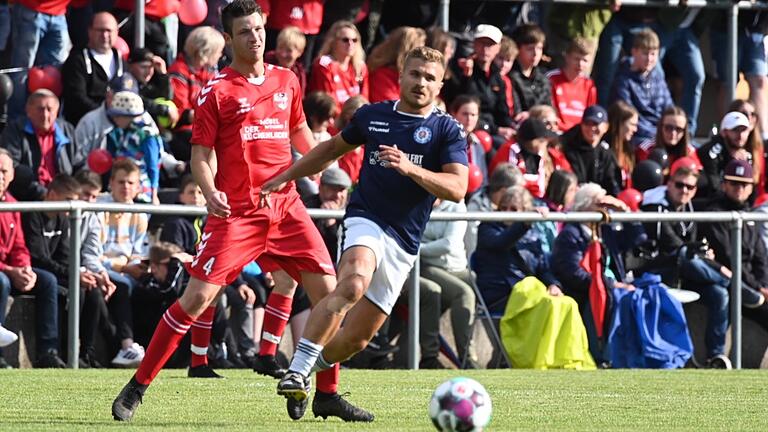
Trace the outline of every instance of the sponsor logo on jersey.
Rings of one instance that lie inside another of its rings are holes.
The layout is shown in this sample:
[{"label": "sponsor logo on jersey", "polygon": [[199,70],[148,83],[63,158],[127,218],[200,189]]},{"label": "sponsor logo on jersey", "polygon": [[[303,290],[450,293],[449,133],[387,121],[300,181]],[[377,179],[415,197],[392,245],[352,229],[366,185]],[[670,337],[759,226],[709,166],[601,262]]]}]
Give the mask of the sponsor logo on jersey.
[{"label": "sponsor logo on jersey", "polygon": [[271,140],[281,140],[288,139],[289,135],[288,131],[261,130],[261,126],[257,125],[250,125],[248,126],[244,126],[241,130],[241,139],[244,141],[260,140],[264,139]]},{"label": "sponsor logo on jersey", "polygon": [[288,105],[288,97],[287,93],[282,92],[278,92],[273,95],[273,101],[276,107],[282,110],[283,110],[287,109]]},{"label": "sponsor logo on jersey", "polygon": [[431,140],[432,136],[432,131],[428,128],[424,126],[421,126],[416,129],[414,133],[413,138],[417,143],[421,144],[425,144]]},{"label": "sponsor logo on jersey", "polygon": [[[369,165],[379,165],[383,167],[389,167],[389,162],[379,158],[379,151],[372,151],[369,155]],[[420,154],[411,154],[403,152],[403,155],[412,163],[417,166],[421,167],[424,155]]]}]

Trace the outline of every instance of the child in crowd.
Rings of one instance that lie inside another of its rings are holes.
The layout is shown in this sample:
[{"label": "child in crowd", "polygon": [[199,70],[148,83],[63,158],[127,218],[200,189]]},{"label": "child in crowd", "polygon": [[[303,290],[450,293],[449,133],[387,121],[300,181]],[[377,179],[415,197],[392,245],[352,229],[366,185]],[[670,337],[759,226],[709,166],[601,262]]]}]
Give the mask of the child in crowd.
[{"label": "child in crowd", "polygon": [[276,65],[292,70],[298,78],[302,91],[305,91],[307,83],[307,73],[302,63],[298,61],[304,52],[306,45],[306,38],[299,28],[294,26],[287,26],[280,31],[277,37],[276,46],[275,50],[269,51],[264,54],[264,62]]},{"label": "child in crowd", "polygon": [[584,39],[580,38],[575,38],[568,47],[565,54],[565,63],[563,68],[554,70],[547,74],[551,84],[553,106],[557,109],[560,130],[565,131],[579,124],[586,108],[597,103],[597,94],[595,85],[588,75],[594,52],[594,46]]},{"label": "child in crowd", "polygon": [[539,66],[543,55],[543,50],[546,39],[545,34],[541,28],[534,24],[525,24],[515,29],[512,38],[517,45],[519,51],[511,73],[511,77],[514,84],[514,103],[515,121],[520,123],[528,117],[528,111],[532,106],[541,104],[552,105],[552,98],[549,80]]},{"label": "child in crowd", "polygon": [[510,117],[514,117],[514,89],[512,80],[510,75],[513,65],[518,54],[518,50],[517,46],[513,40],[507,36],[503,36],[501,42],[499,52],[494,60],[499,69],[499,72],[506,87],[506,99],[509,109]]}]

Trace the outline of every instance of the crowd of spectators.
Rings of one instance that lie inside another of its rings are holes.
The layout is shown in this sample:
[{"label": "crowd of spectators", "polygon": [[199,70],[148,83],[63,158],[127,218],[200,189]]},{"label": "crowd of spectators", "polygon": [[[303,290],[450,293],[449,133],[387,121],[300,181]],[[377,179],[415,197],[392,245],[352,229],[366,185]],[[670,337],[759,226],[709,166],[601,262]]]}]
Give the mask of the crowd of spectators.
[{"label": "crowd of spectators", "polygon": [[[720,85],[725,74],[724,20],[719,9],[626,7],[616,0],[605,6],[481,3],[452,5],[450,32],[434,27],[438,2],[282,0],[257,0],[266,14],[266,62],[294,71],[305,94],[303,109],[318,143],[343,129],[361,105],[397,98],[403,57],[411,48],[427,45],[442,51],[447,61],[439,108],[452,114],[466,131],[472,181],[463,203],[436,202],[437,211],[567,211],[571,210],[680,212],[767,209],[765,138],[768,131],[767,67],[764,37],[768,32],[766,13],[758,10],[740,13],[738,62],[750,89],[749,98],[717,105],[718,126],[696,139],[705,71],[700,45],[708,27],[716,74],[711,78]],[[93,202],[205,204],[189,175],[190,141],[199,92],[229,60],[218,13],[225,0],[208,0],[208,17],[193,25],[176,20],[180,1],[146,3],[146,47],[133,47],[133,1],[18,0],[0,3],[0,68],[12,71],[0,76],[0,120],[0,198],[3,202],[81,199]],[[610,365],[612,356],[600,323],[593,321],[595,308],[618,314],[616,304],[597,305],[588,294],[593,281],[583,262],[593,239],[604,243],[604,289],[634,291],[633,278],[652,271],[667,285],[699,292],[708,310],[706,349],[709,367],[728,367],[725,346],[731,273],[730,233],[726,225],[685,222],[589,226],[582,224],[429,222],[421,251],[422,367],[440,367],[439,317],[448,310],[463,367],[478,367],[471,335],[476,306],[474,283],[493,313],[503,313],[514,286],[531,275],[543,282],[548,296],[573,296],[586,325],[591,352],[598,365]],[[68,236],[82,236],[80,365],[101,367],[94,341],[102,334],[113,366],[131,367],[140,362],[154,326],[165,307],[181,293],[186,276],[181,264],[194,255],[204,218],[163,218],[142,214],[105,212],[84,215],[83,233],[69,233],[64,213],[0,213],[0,347],[16,339],[4,326],[7,297],[28,294],[36,298],[36,367],[62,367],[59,322],[67,287]],[[217,306],[208,356],[217,366],[250,365],[258,349],[265,303],[274,280],[254,263],[228,288]],[[745,226],[743,275],[745,315],[768,329],[768,228]],[[362,148],[346,155],[322,174],[297,183],[307,207],[343,210],[365,157]],[[317,225],[333,257],[338,256],[338,222],[318,219]],[[293,331],[300,333],[307,306],[292,286],[283,294],[294,299]],[[46,86],[33,83],[31,70],[50,66],[48,80]],[[9,366],[0,350],[0,368]]]}]

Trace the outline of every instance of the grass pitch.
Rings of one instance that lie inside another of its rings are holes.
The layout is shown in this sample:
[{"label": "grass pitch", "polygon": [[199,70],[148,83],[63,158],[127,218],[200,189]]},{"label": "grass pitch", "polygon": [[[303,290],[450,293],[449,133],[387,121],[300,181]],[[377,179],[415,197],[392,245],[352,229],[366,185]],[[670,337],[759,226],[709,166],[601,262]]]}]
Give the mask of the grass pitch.
[{"label": "grass pitch", "polygon": [[351,392],[349,400],[375,413],[376,421],[370,424],[345,424],[337,419],[324,421],[311,415],[311,406],[303,420],[294,423],[286,416],[284,399],[275,394],[275,381],[244,370],[223,370],[224,380],[187,379],[183,370],[165,370],[149,389],[133,421],[126,425],[111,420],[111,402],[133,372],[117,370],[0,370],[0,430],[55,430],[59,431],[121,429],[252,431],[428,431],[433,429],[427,414],[427,405],[432,391],[439,383],[453,376],[463,375],[476,379],[488,389],[493,402],[493,416],[489,431],[527,430],[627,430],[768,431],[768,375],[761,371],[724,371],[702,370],[650,371],[613,370],[588,372],[507,370],[475,371],[376,371],[342,370],[342,390]]}]

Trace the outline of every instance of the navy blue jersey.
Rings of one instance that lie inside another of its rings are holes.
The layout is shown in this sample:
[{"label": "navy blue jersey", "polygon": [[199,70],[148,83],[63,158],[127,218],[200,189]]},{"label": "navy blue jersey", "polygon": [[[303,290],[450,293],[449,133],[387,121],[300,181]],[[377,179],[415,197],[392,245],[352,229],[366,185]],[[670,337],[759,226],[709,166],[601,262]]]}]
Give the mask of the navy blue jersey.
[{"label": "navy blue jersey", "polygon": [[388,234],[392,236],[405,251],[412,254],[417,254],[420,238],[431,212],[435,197],[410,178],[399,174],[395,169],[387,167],[378,157],[380,145],[396,146],[416,165],[434,172],[441,172],[443,164],[454,163],[468,164],[466,136],[462,127],[453,117],[436,108],[426,117],[403,113],[396,110],[396,102],[388,101],[360,107],[342,133],[343,140],[352,145],[365,144],[365,149],[358,187],[352,193],[345,217],[364,217],[376,223]]}]

